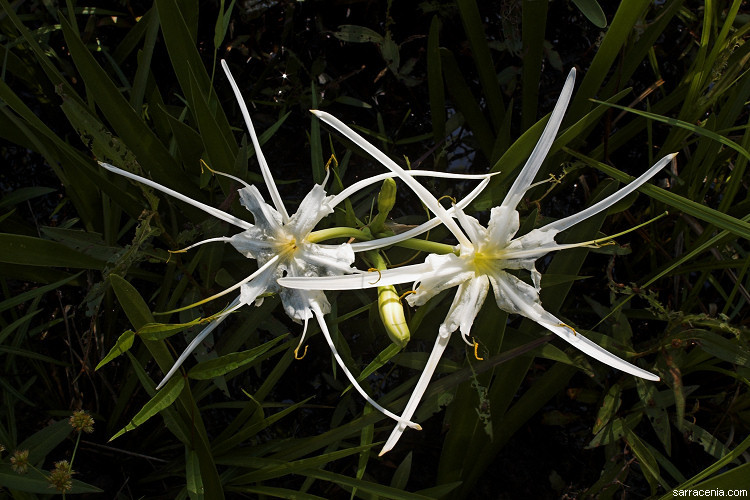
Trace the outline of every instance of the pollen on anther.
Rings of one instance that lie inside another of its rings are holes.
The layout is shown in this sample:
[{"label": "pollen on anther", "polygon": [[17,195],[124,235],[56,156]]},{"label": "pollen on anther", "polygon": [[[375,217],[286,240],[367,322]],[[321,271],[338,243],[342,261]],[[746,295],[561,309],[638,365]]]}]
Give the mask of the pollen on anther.
[{"label": "pollen on anther", "polygon": [[479,356],[478,351],[479,346],[478,341],[477,343],[475,339],[472,339],[474,346],[474,355],[476,359],[480,361],[484,360],[484,358]]},{"label": "pollen on anther", "polygon": [[379,277],[378,278],[377,280],[373,282],[369,282],[369,284],[373,285],[377,283],[382,277],[381,271],[378,269],[374,268],[370,268],[369,267],[368,272],[377,272]]},{"label": "pollen on anther", "polygon": [[305,344],[304,349],[302,356],[299,356],[298,353],[299,347],[294,350],[294,356],[296,360],[301,360],[306,356],[308,348],[308,345],[306,345]]}]

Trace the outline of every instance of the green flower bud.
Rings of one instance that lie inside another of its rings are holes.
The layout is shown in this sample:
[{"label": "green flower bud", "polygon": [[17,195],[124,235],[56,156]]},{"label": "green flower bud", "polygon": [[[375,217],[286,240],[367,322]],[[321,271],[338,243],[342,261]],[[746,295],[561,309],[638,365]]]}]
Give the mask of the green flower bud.
[{"label": "green flower bud", "polygon": [[410,339],[410,332],[404,314],[404,310],[394,286],[390,285],[388,286],[378,287],[378,309],[381,320],[391,341],[400,347],[404,347]]},{"label": "green flower bud", "polygon": [[[401,347],[404,347],[410,339],[410,332],[404,314],[404,310],[398,294],[393,285],[384,286],[378,287],[378,310],[381,320],[388,335],[392,342]],[[376,251],[368,252],[368,257],[372,262],[376,270],[385,270],[387,266],[385,261],[381,255]]]},{"label": "green flower bud", "polygon": [[381,189],[378,195],[377,202],[378,213],[373,219],[369,226],[374,235],[383,231],[386,220],[396,201],[396,195],[397,189],[395,181],[391,178],[386,178],[383,182]]}]

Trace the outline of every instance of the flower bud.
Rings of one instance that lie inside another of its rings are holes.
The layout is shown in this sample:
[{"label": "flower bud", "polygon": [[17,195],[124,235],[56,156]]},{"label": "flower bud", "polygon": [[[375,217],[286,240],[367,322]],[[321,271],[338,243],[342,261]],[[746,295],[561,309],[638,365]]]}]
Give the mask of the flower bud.
[{"label": "flower bud", "polygon": [[378,287],[378,309],[381,320],[391,341],[400,347],[404,347],[410,339],[410,332],[404,314],[404,310],[394,286],[390,285],[388,286]]},{"label": "flower bud", "polygon": [[[384,327],[391,341],[400,347],[404,347],[410,339],[410,332],[404,314],[403,306],[395,287],[391,285],[378,287],[378,311]],[[384,270],[388,267],[382,256],[376,251],[372,251],[367,254],[369,260],[374,264],[374,268],[380,270]]]},{"label": "flower bud", "polygon": [[370,229],[374,235],[383,231],[384,225],[390,212],[395,204],[397,190],[395,181],[391,178],[386,178],[383,182],[383,184],[377,198],[377,204],[378,212],[370,224]]}]

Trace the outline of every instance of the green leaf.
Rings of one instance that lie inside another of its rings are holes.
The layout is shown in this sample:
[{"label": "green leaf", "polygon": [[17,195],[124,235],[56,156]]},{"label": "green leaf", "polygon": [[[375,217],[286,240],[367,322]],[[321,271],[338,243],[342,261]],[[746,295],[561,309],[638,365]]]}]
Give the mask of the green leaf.
[{"label": "green leaf", "polygon": [[648,119],[679,127],[705,137],[707,137],[728,147],[736,151],[750,160],[750,153],[745,148],[728,138],[703,127],[674,118],[668,117],[653,113],[602,101],[591,99],[592,102],[635,114]]},{"label": "green leaf", "polygon": [[634,27],[644,11],[651,4],[651,0],[629,0],[620,4],[609,28],[584,76],[582,81],[567,113],[571,119],[577,120],[587,112],[590,106],[588,99],[597,95],[604,80],[610,73],[617,60],[621,57],[622,49],[626,44],[629,37],[634,36]]},{"label": "green leaf", "polygon": [[737,492],[737,486],[746,486],[748,477],[750,477],[750,463],[745,463],[731,470],[718,475],[712,478],[695,485],[695,486],[689,489],[716,490],[728,490],[733,489]]},{"label": "green leaf", "polygon": [[334,37],[345,42],[360,43],[370,42],[371,43],[382,44],[384,40],[383,36],[369,28],[353,25],[340,25],[338,31],[332,33]]},{"label": "green leaf", "polygon": [[[50,495],[54,490],[50,489],[50,484],[46,476],[40,471],[31,468],[27,474],[20,475],[12,470],[10,464],[0,464],[0,484],[11,491],[33,493],[45,495]],[[72,489],[67,494],[97,493],[103,493],[103,490],[79,480],[72,479]],[[14,495],[14,498],[27,498],[18,496]]]},{"label": "green leaf", "polygon": [[105,365],[117,357],[126,352],[132,347],[135,335],[135,334],[132,330],[128,330],[121,335],[109,352],[96,366],[95,370],[98,370]]},{"label": "green leaf", "polygon": [[393,475],[390,486],[399,489],[404,490],[408,482],[410,476],[412,463],[412,452],[410,451],[404,459],[399,465]]},{"label": "green leaf", "polygon": [[194,450],[188,449],[186,447],[186,488],[191,500],[203,500],[205,497],[203,483],[200,471],[200,466],[197,454]]},{"label": "green leaf", "polygon": [[249,350],[229,354],[213,359],[199,363],[189,371],[188,376],[193,379],[200,380],[206,380],[221,376],[250,363],[254,361],[273,347],[287,335],[276,338],[259,346]]},{"label": "green leaf", "polygon": [[224,0],[221,0],[220,8],[215,27],[214,40],[214,48],[218,50],[226,35],[232,12],[235,5],[235,0],[232,0],[228,8],[224,12]]},{"label": "green leaf", "polygon": [[442,68],[439,43],[440,25],[440,21],[437,16],[433,16],[430,27],[427,45],[427,71],[430,111],[433,129],[433,140],[437,143],[445,137],[446,130],[445,93],[442,72]]},{"label": "green leaf", "polygon": [[[479,11],[476,0],[456,0],[465,33],[468,39],[483,92],[483,98],[486,102],[496,133],[501,130],[505,114],[505,108],[502,98],[502,92],[498,80],[494,63],[491,56],[488,41],[485,35],[483,23]],[[446,66],[445,71],[451,71]]]},{"label": "green leaf", "polygon": [[533,0],[524,0],[522,4],[522,31],[521,29],[523,52],[522,81],[522,130],[526,130],[536,122],[539,98],[539,85],[543,63],[545,35],[549,2]]},{"label": "green leaf", "polygon": [[227,491],[233,491],[245,493],[250,493],[258,495],[257,498],[265,498],[266,496],[275,498],[279,498],[291,500],[326,500],[326,498],[307,493],[301,491],[269,486],[251,486],[235,487],[229,486]]},{"label": "green leaf", "polygon": [[32,299],[49,291],[59,289],[63,285],[72,281],[82,275],[82,271],[74,275],[66,277],[56,282],[43,286],[34,289],[20,294],[0,302],[0,312],[10,309],[25,302],[32,300]]},{"label": "green leaf", "polygon": [[9,206],[14,206],[24,201],[45,195],[57,191],[53,188],[41,187],[27,187],[18,189],[9,193],[0,199],[0,209]]},{"label": "green leaf", "polygon": [[369,449],[376,445],[372,444],[370,445],[353,447],[309,458],[289,462],[281,460],[266,459],[269,463],[269,465],[258,470],[233,478],[234,484],[242,484],[262,481],[292,474],[298,474],[307,475],[309,469],[322,466],[336,460],[360,453],[361,451]]},{"label": "green leaf", "polygon": [[624,438],[637,458],[643,472],[651,487],[651,493],[655,494],[657,489],[657,485],[661,484],[665,489],[669,489],[669,485],[664,481],[660,474],[658,463],[650,451],[636,434],[630,428],[625,428]]},{"label": "green leaf", "polygon": [[409,492],[372,482],[362,480],[358,480],[347,476],[319,469],[301,471],[300,474],[310,477],[334,483],[347,489],[357,489],[358,493],[369,493],[383,498],[401,500],[425,500],[431,498],[418,494]]},{"label": "green leaf", "polygon": [[96,61],[80,39],[73,31],[66,19],[60,18],[61,24],[70,53],[85,83],[88,90],[117,134],[138,159],[141,164],[153,177],[155,181],[163,184],[168,183],[178,191],[188,196],[198,197],[197,188],[184,176],[175,174],[179,169],[174,159],[155,134],[127,102],[105,71]]},{"label": "green leaf", "polygon": [[573,0],[573,2],[589,21],[597,27],[602,29],[606,28],[607,24],[606,17],[601,7],[596,0]]},{"label": "green leaf", "polygon": [[[638,189],[652,198],[721,228],[729,231],[743,238],[750,239],[750,223],[735,218],[713,209],[703,204],[698,203],[653,185],[646,183]],[[621,182],[631,182],[634,178],[613,167],[600,162],[567,148],[563,148],[566,152],[603,172]]]},{"label": "green leaf", "polygon": [[476,138],[484,155],[490,160],[495,136],[481,109],[474,97],[466,81],[463,77],[456,60],[452,53],[444,48],[440,49],[441,60],[446,86],[457,108],[461,112]]},{"label": "green leaf", "polygon": [[[214,452],[217,456],[227,452],[230,449],[250,438],[272,425],[279,420],[295,411],[304,405],[308,403],[311,398],[309,398],[292,405],[268,417],[261,416],[262,418],[258,421],[253,420],[243,427],[229,436],[223,441],[217,441],[213,448]],[[219,459],[218,463],[228,463]]]},{"label": "green leaf", "polygon": [[152,399],[144,405],[142,409],[133,417],[129,423],[108,440],[110,442],[127,432],[136,428],[161,411],[167,408],[177,399],[185,385],[185,380],[181,377],[176,377],[168,382],[166,386],[156,393]]},{"label": "green leaf", "polygon": [[616,383],[617,384],[612,385],[605,397],[602,405],[598,413],[596,421],[592,431],[596,435],[611,419],[615,415],[621,404],[621,399],[620,395],[621,391],[620,385]]},{"label": "green leaf", "polygon": [[154,323],[153,317],[150,310],[141,296],[133,286],[123,278],[115,274],[110,274],[109,279],[120,303],[123,309],[131,323],[136,329],[140,328],[149,323]]},{"label": "green leaf", "polygon": [[17,449],[23,450],[28,448],[29,452],[29,461],[33,464],[39,464],[43,462],[48,454],[61,443],[73,432],[73,428],[69,423],[67,419],[63,419],[57,421],[50,425],[44,427],[18,445]]},{"label": "green leaf", "polygon": [[100,270],[104,268],[105,262],[76,251],[60,243],[29,236],[1,233],[0,238],[0,262],[11,264],[51,267],[64,267],[82,269],[93,269]]}]

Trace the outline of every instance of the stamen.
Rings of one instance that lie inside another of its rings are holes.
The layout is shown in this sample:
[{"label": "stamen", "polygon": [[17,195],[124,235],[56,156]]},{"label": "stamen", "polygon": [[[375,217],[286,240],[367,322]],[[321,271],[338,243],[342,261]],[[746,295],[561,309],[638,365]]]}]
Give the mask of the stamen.
[{"label": "stamen", "polygon": [[298,356],[299,345],[294,351],[294,356],[295,360],[302,360],[306,356],[308,349],[309,346],[305,344],[304,349],[302,356]]},{"label": "stamen", "polygon": [[221,292],[192,304],[177,309],[161,312],[154,312],[153,315],[167,315],[190,309],[211,301],[235,290],[255,278],[261,273],[270,267],[274,265],[279,258],[279,255],[276,255],[267,262],[257,270],[246,278]]},{"label": "stamen", "polygon": [[457,203],[457,199],[449,195],[444,195],[444,196],[439,197],[437,201],[439,202],[443,199],[448,199],[451,201],[452,205],[456,205]]},{"label": "stamen", "polygon": [[243,220],[217,209],[192,199],[167,187],[145,178],[131,173],[106,163],[99,162],[99,165],[108,170],[151,187],[169,195],[185,203],[192,205],[217,218],[232,224],[243,229],[251,229],[253,225]]},{"label": "stamen", "polygon": [[243,187],[249,188],[250,186],[249,184],[240,178],[230,174],[215,170],[209,167],[203,159],[201,159],[202,166],[201,169],[203,172],[203,166],[205,166],[212,174],[217,175],[223,176],[235,180],[245,186]]},{"label": "stamen", "polygon": [[577,336],[577,331],[573,328],[570,326],[564,323],[559,323],[558,326],[563,327],[568,329],[572,332],[574,336]]},{"label": "stamen", "polygon": [[308,326],[309,318],[304,320],[303,331],[298,344],[294,351],[294,356],[296,360],[302,360],[306,356],[308,347],[307,344],[301,357],[298,356],[298,352],[303,343],[304,342]]},{"label": "stamen", "polygon": [[331,154],[331,156],[327,162],[325,166],[325,169],[328,170],[331,163],[332,162],[333,162],[335,167],[337,168],[339,165],[339,164],[335,156],[335,154]]},{"label": "stamen", "polygon": [[173,250],[167,250],[169,255],[168,258],[165,263],[169,263],[171,259],[172,254],[182,253],[186,253],[187,251],[186,249],[183,249],[179,250],[171,251]]},{"label": "stamen", "polygon": [[[504,252],[504,258],[511,260],[527,258],[544,254],[551,251],[556,251],[575,248],[586,247],[597,248],[608,245],[615,244],[613,239],[639,229],[667,215],[667,210],[665,212],[652,219],[634,227],[613,235],[593,240],[583,242],[568,244],[558,244],[553,241],[549,245],[525,250],[509,250]],[[555,224],[551,222],[548,226]]]},{"label": "stamen", "polygon": [[382,276],[381,272],[379,269],[375,268],[370,268],[369,267],[368,272],[377,272],[379,276],[377,280],[373,282],[367,282],[372,285],[373,285],[377,283],[381,280]]},{"label": "stamen", "polygon": [[655,217],[650,220],[640,224],[634,227],[616,234],[606,237],[591,241],[590,244],[598,244],[603,241],[608,241],[620,236],[624,235],[628,233],[639,229],[658,220],[667,215],[668,215],[668,211],[666,211],[661,214]]},{"label": "stamen", "polygon": [[476,359],[480,361],[484,360],[484,358],[479,356],[478,353],[479,344],[478,343],[473,337],[472,339],[474,346],[474,355]]},{"label": "stamen", "polygon": [[400,296],[399,297],[399,301],[401,304],[402,299],[408,295],[412,294],[416,294],[416,291],[414,290],[410,290],[405,292]]}]

